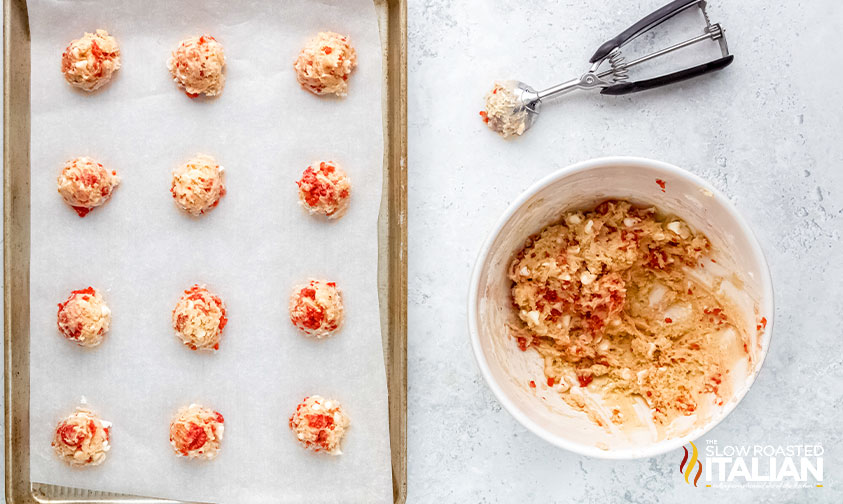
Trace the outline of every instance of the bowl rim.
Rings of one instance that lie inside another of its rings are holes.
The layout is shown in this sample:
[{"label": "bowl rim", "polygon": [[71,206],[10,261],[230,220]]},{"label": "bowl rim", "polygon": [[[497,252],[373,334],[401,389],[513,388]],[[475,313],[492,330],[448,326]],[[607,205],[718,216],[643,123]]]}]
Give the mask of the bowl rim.
[{"label": "bowl rim", "polygon": [[[498,220],[479,250],[471,275],[468,296],[468,327],[471,344],[475,360],[487,385],[501,404],[520,424],[539,437],[553,445],[578,454],[602,459],[625,460],[651,457],[672,451],[703,436],[726,419],[743,399],[759,375],[770,346],[775,316],[775,304],[771,273],[761,246],[749,225],[727,197],[701,177],[670,163],[637,156],[608,156],[584,160],[559,169],[541,178],[520,194],[508,207]],[[761,297],[759,301],[762,312],[767,319],[757,366],[744,387],[724,408],[724,413],[719,419],[707,423],[683,436],[646,446],[613,450],[604,450],[596,446],[576,443],[550,432],[542,427],[516,406],[505,394],[494,378],[481,347],[477,321],[477,305],[481,272],[489,256],[492,245],[502,229],[515,213],[543,188],[562,179],[581,172],[620,164],[653,168],[671,176],[684,179],[710,192],[729,213],[751,245],[753,258],[761,267]]]}]

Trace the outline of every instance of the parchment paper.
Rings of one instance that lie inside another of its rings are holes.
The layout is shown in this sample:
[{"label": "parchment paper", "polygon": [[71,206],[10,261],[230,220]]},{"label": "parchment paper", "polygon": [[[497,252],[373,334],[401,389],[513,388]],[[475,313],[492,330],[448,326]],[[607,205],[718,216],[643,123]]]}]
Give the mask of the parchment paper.
[{"label": "parchment paper", "polygon": [[[221,502],[388,502],[391,498],[387,404],[377,293],[377,221],[382,181],[381,50],[375,9],[371,0],[199,1],[88,1],[29,0],[32,39],[31,332],[31,473],[32,481],[163,498]],[[346,99],[318,98],[299,88],[291,65],[304,42],[322,29],[348,33],[360,59]],[[214,35],[226,48],[228,81],[220,98],[189,100],[172,81],[165,65],[170,52],[182,38],[205,33]],[[217,354],[191,352],[174,337],[169,316],[183,289],[202,282],[226,301],[230,321]],[[78,406],[83,396],[103,418],[113,422],[111,450],[103,466],[84,469],[68,468],[53,455],[50,443],[57,421]],[[61,54],[69,41],[97,28],[105,28],[120,41],[123,65],[110,85],[90,95],[67,86],[60,71]],[[311,277],[335,280],[343,291],[347,322],[335,338],[319,341],[306,340],[288,321],[287,303],[292,286]],[[340,458],[303,450],[288,428],[288,420],[298,401],[314,393],[341,400],[352,420]],[[353,183],[350,211],[338,222],[318,221],[298,207],[295,181],[309,162],[330,158],[344,165]],[[213,155],[226,169],[227,194],[216,209],[197,220],[176,208],[169,191],[172,169],[197,152]],[[67,158],[88,155],[117,171],[123,182],[109,202],[81,220],[57,195],[56,179]],[[209,462],[176,458],[168,443],[168,424],[177,409],[193,401],[212,407],[225,415],[225,436],[219,458]],[[73,290],[90,285],[101,289],[114,315],[110,333],[100,348],[84,349],[65,341],[56,330],[56,306]]]}]

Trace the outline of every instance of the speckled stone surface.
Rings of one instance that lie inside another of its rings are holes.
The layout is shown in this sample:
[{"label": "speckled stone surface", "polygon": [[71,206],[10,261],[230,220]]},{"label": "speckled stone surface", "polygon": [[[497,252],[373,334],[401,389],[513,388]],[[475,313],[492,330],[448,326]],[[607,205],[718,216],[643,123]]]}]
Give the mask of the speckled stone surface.
[{"label": "speckled stone surface", "polygon": [[[832,0],[804,2],[712,1],[710,12],[725,28],[737,62],[716,77],[622,99],[580,93],[545,108],[537,127],[524,138],[505,143],[486,130],[477,115],[492,79],[514,77],[542,87],[580,74],[596,46],[662,3],[658,1],[409,0],[410,158],[409,503],[700,502],[765,503],[794,502],[843,503],[843,359],[836,346],[843,340],[843,269],[839,260],[843,254],[843,120],[843,60],[836,35],[843,29],[843,4]],[[578,160],[613,154],[648,156],[677,164],[703,176],[730,197],[754,227],[768,257],[775,281],[777,312],[772,347],[758,381],[734,413],[706,437],[722,444],[822,443],[825,448],[825,488],[802,490],[717,490],[688,487],[677,472],[681,452],[634,462],[610,462],[584,458],[552,447],[522,428],[500,407],[477,372],[468,341],[465,312],[468,278],[479,246],[509,202],[539,177]],[[657,41],[643,38],[642,51]]]},{"label": "speckled stone surface", "polygon": [[[843,502],[843,358],[837,347],[843,340],[843,243],[843,86],[843,65],[837,35],[843,28],[843,4],[829,0],[807,2],[711,1],[709,11],[713,20],[723,24],[736,63],[716,76],[629,97],[572,94],[543,109],[541,120],[526,136],[507,143],[488,131],[477,116],[493,79],[518,79],[543,88],[579,75],[597,46],[664,2],[655,0],[589,2],[565,0],[409,0],[409,165],[410,169],[409,502],[536,502],[731,502],[736,503]],[[770,352],[757,381],[735,412],[705,437],[721,444],[784,444],[821,443],[824,448],[824,487],[798,490],[693,488],[678,474],[682,450],[644,461],[614,462],[586,458],[554,448],[521,427],[495,400],[474,363],[467,333],[466,310],[467,285],[478,248],[508,204],[537,179],[572,162],[605,155],[637,155],[668,161],[702,176],[731,198],[757,233],[772,270],[776,296],[776,325]],[[680,33],[669,30],[637,40],[633,53],[655,48],[702,28],[701,18],[689,14],[675,20]],[[688,49],[697,57],[716,53]],[[679,56],[678,64],[700,61]]]}]

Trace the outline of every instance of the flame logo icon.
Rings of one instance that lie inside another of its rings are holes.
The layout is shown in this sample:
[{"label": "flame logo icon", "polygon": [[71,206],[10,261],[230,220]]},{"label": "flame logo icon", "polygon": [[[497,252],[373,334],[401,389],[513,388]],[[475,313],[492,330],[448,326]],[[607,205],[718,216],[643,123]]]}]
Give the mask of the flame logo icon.
[{"label": "flame logo icon", "polygon": [[702,467],[701,463],[698,459],[698,450],[694,443],[690,442],[692,449],[689,461],[689,452],[687,448],[683,446],[684,456],[679,466],[681,474],[684,474],[684,478],[686,483],[690,484],[689,479],[696,465],[696,474],[693,480],[693,484],[696,488],[702,473]]}]

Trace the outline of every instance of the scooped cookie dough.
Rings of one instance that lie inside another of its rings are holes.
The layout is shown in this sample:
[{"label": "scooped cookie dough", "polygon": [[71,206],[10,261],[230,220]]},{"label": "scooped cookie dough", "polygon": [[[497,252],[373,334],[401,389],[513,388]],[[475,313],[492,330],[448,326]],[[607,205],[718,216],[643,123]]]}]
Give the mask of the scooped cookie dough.
[{"label": "scooped cookie dough", "polygon": [[222,196],[226,194],[224,183],[224,168],[219,165],[213,157],[199,153],[191,159],[184,165],[174,171],[171,186],[171,193],[178,206],[194,216],[198,216],[217,206]]},{"label": "scooped cookie dough", "polygon": [[57,322],[58,330],[66,339],[84,347],[95,347],[102,343],[109,329],[111,318],[111,311],[98,291],[91,287],[85,289],[72,291],[67,300],[63,303],[58,304]]},{"label": "scooped cookie dough", "polygon": [[518,97],[507,87],[499,82],[495,82],[493,89],[485,96],[486,110],[479,113],[488,127],[505,138],[523,134],[526,129],[527,119],[527,111],[519,107]]},{"label": "scooped cookie dough", "polygon": [[222,93],[225,81],[224,69],[225,65],[225,57],[223,47],[214,37],[208,35],[196,36],[181,41],[168,60],[167,66],[174,80],[185,92],[191,99],[203,94],[209,96],[216,96]]},{"label": "scooped cookie dough", "polygon": [[170,424],[169,437],[171,446],[177,455],[189,458],[202,458],[210,460],[216,457],[219,453],[224,432],[224,418],[220,413],[196,404],[192,404],[180,410]]},{"label": "scooped cookie dough", "polygon": [[83,37],[70,42],[63,54],[61,68],[67,82],[77,88],[91,92],[107,84],[121,65],[120,58],[120,49],[114,37],[110,36],[106,30],[99,29],[94,33],[84,33]]},{"label": "scooped cookie dough", "polygon": [[291,321],[295,326],[306,334],[320,339],[331,335],[338,330],[343,321],[343,305],[340,292],[335,283],[315,280],[311,280],[308,284],[296,286],[291,297],[289,307]]},{"label": "scooped cookie dough", "polygon": [[107,453],[110,449],[110,431],[111,423],[103,420],[95,413],[87,409],[79,407],[75,412],[61,420],[58,424],[51,444],[58,458],[72,466],[95,466],[101,464],[105,459]]},{"label": "scooped cookie dough", "polygon": [[228,321],[225,306],[222,300],[203,287],[195,285],[183,293],[172,313],[172,323],[176,336],[187,346],[193,350],[218,350],[222,332]]},{"label": "scooped cookie dough", "polygon": [[58,191],[66,203],[72,207],[80,217],[85,217],[91,210],[104,204],[108,201],[114,190],[119,185],[120,180],[115,171],[105,169],[103,165],[88,157],[79,157],[66,162],[57,180]]},{"label": "scooped cookie dough", "polygon": [[301,179],[297,181],[300,203],[309,213],[324,216],[330,219],[337,219],[343,216],[348,207],[351,189],[350,179],[342,168],[331,161],[326,161],[308,166],[303,173]]},{"label": "scooped cookie dough", "polygon": [[315,395],[306,398],[298,405],[289,422],[290,427],[297,439],[303,446],[316,452],[325,452],[332,455],[342,455],[340,444],[350,424],[350,419],[345,413],[339,402]]},{"label": "scooped cookie dough", "polygon": [[294,65],[297,79],[303,88],[317,95],[333,94],[339,96],[346,96],[348,88],[348,79],[357,64],[357,55],[355,50],[350,44],[348,37],[332,32],[320,32],[317,36],[309,41],[301,51]]},{"label": "scooped cookie dough", "polygon": [[[650,408],[654,425],[668,425],[677,417],[693,415],[704,404],[721,404],[732,395],[726,377],[740,358],[749,357],[746,345],[750,340],[740,314],[720,291],[717,279],[712,287],[693,273],[710,261],[711,246],[707,238],[678,218],[659,215],[654,208],[641,208],[624,201],[606,201],[591,211],[565,212],[560,223],[548,227],[530,238],[511,264],[512,298],[518,318],[509,331],[523,351],[533,347],[543,358],[545,374],[569,404],[585,411],[598,425],[619,424],[638,416],[633,406],[639,401]],[[602,394],[612,409],[610,417],[590,408],[581,394],[570,393],[588,387]]]}]

